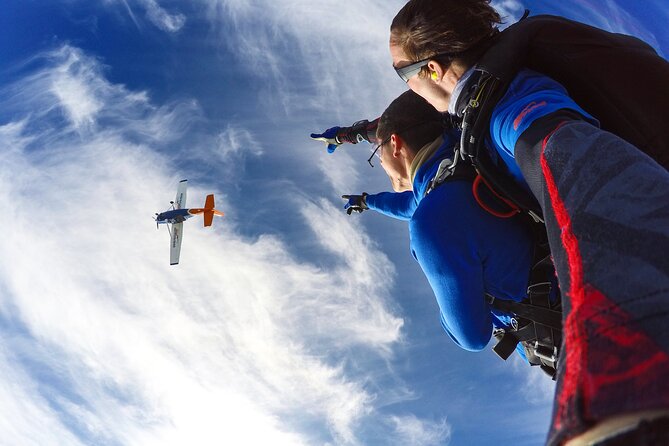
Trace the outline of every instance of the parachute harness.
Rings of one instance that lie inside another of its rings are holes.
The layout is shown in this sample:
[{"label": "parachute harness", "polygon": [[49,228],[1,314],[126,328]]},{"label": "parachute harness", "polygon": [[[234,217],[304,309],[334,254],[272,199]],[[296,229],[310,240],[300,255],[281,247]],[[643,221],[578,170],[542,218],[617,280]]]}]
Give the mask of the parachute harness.
[{"label": "parachute harness", "polygon": [[[559,350],[562,338],[562,317],[560,291],[553,285],[555,273],[547,243],[540,209],[533,208],[533,202],[525,198],[527,193],[501,175],[483,144],[490,117],[496,104],[505,92],[508,84],[483,70],[479,70],[480,76],[474,86],[469,100],[463,111],[460,126],[462,131],[459,144],[455,149],[453,158],[442,159],[435,175],[426,189],[425,195],[446,182],[461,179],[473,180],[472,191],[477,203],[486,211],[499,218],[508,218],[518,215],[527,215],[535,237],[535,254],[526,298],[520,302],[502,299],[486,294],[485,298],[490,307],[513,315],[511,327],[496,329],[493,334],[498,342],[492,349],[505,361],[521,342],[527,359],[532,366],[538,366],[553,379],[555,379],[559,357]],[[510,209],[506,212],[497,212],[483,202],[479,190],[482,183],[496,198]]]}]

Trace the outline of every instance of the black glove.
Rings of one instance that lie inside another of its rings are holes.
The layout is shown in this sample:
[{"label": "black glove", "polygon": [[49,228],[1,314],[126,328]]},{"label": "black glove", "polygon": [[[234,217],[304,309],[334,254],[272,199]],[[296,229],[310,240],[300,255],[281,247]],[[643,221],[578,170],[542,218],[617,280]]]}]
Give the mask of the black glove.
[{"label": "black glove", "polygon": [[367,193],[363,192],[362,195],[342,195],[342,198],[348,201],[344,207],[344,208],[349,216],[353,212],[361,213],[365,210],[369,209],[366,203],[366,199]]}]

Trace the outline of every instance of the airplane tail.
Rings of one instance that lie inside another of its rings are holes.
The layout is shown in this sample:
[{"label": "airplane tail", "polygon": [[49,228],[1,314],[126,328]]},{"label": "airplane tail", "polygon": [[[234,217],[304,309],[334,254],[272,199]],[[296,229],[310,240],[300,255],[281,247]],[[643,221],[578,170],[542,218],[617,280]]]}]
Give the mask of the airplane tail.
[{"label": "airplane tail", "polygon": [[204,227],[212,226],[214,215],[224,216],[224,213],[215,209],[214,196],[215,195],[211,194],[206,197],[203,216],[204,220]]}]

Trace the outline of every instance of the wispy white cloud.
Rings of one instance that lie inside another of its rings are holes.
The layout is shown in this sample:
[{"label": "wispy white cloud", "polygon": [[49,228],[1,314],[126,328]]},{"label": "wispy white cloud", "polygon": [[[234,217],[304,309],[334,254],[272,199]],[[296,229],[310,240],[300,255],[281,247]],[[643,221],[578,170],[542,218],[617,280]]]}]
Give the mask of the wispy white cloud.
[{"label": "wispy white cloud", "polygon": [[92,123],[101,107],[101,103],[96,97],[93,91],[89,91],[86,77],[90,76],[90,73],[70,73],[69,70],[76,61],[71,61],[68,67],[64,67],[66,71],[56,74],[53,79],[51,92],[57,96],[63,109],[68,115],[73,124],[77,127]]},{"label": "wispy white cloud", "polygon": [[251,132],[242,126],[232,124],[228,124],[225,129],[217,137],[218,143],[215,149],[215,153],[223,159],[227,159],[229,156],[234,155],[248,154],[258,156],[262,154],[263,150],[261,145],[254,137]]},{"label": "wispy white cloud", "polygon": [[[369,184],[363,185],[359,184],[361,179],[358,170],[358,164],[350,153],[356,150],[348,150],[350,147],[344,147],[340,149],[333,154],[325,155],[326,149],[324,143],[321,148],[316,144],[310,149],[320,156],[317,163],[318,169],[324,173],[324,177],[333,191],[339,191],[343,194],[348,193],[358,193],[362,191],[358,188],[368,188]],[[367,144],[361,143],[360,147]],[[363,158],[359,155],[358,158]]]},{"label": "wispy white cloud", "polygon": [[[118,0],[125,8],[126,11],[133,22],[138,29],[142,29],[139,21],[136,17],[133,10],[128,2],[128,0]],[[117,0],[103,0],[103,3],[111,3]]]},{"label": "wispy white cloud", "polygon": [[164,31],[173,33],[179,31],[184,25],[186,21],[186,17],[180,13],[170,13],[162,7],[160,5],[157,0],[140,0],[146,9],[147,16],[152,23],[159,28]]},{"label": "wispy white cloud", "polygon": [[[349,114],[377,112],[386,104],[384,90],[391,99],[405,88],[389,68],[391,63],[388,49],[389,25],[393,15],[400,7],[401,2],[375,2],[352,0],[344,4],[334,0],[315,2],[299,0],[289,2],[222,0],[201,0],[208,8],[211,24],[221,32],[220,42],[234,54],[238,54],[250,73],[270,82],[272,96],[282,98],[277,105],[284,105],[293,112],[312,110],[318,104],[324,115],[345,112],[344,119],[357,120]],[[308,81],[297,91],[294,82],[286,82],[296,76]]]},{"label": "wispy white cloud", "polygon": [[[92,138],[111,129],[134,139],[149,139],[156,143],[169,143],[182,136],[188,127],[202,116],[195,101],[189,100],[157,106],[150,103],[145,91],[132,92],[122,85],[109,83],[103,75],[107,67],[84,53],[79,49],[66,44],[54,51],[34,57],[26,66],[48,66],[50,69],[37,69],[23,79],[21,83],[5,86],[3,93],[5,100],[5,114],[24,117],[29,116],[34,122],[49,121],[64,133],[76,133]],[[46,138],[58,136],[56,132],[41,135]]]},{"label": "wispy white cloud", "polygon": [[164,8],[158,0],[100,0],[103,4],[115,6],[120,5],[127,14],[138,29],[142,31],[142,22],[135,12],[135,9],[144,10],[147,20],[159,29],[168,33],[177,33],[183,28],[187,20],[186,16],[179,12],[171,12]]},{"label": "wispy white cloud", "polygon": [[[49,407],[48,402],[40,393],[40,385],[24,373],[12,354],[8,345],[16,343],[16,338],[3,336],[3,342],[0,348],[0,397],[2,401],[2,409],[0,413],[0,430],[2,434],[2,444],[34,446],[54,443],[54,439],[58,439],[58,444],[70,446],[78,446],[84,444],[65,427],[61,423]],[[35,428],[38,424],[41,428]]]},{"label": "wispy white cloud", "polygon": [[523,381],[526,385],[521,388],[521,393],[529,404],[534,405],[546,404],[552,401],[555,393],[555,381],[553,381],[542,371],[537,367],[530,367],[519,355],[514,354],[510,360],[510,364],[513,369],[513,373]]},{"label": "wispy white cloud", "polygon": [[[343,333],[346,342],[355,342],[374,345],[379,350],[387,350],[400,336],[402,321],[392,316],[383,300],[370,298],[378,293],[382,295],[388,295],[393,283],[394,267],[387,257],[383,255],[356,222],[326,200],[322,199],[318,202],[305,205],[302,210],[302,215],[315,233],[326,235],[320,238],[320,243],[346,267],[339,275],[331,277],[335,281],[333,289],[322,289],[316,294],[317,298],[310,303],[314,307],[320,306],[323,302],[342,302],[341,306],[331,305],[332,318],[325,321],[318,321],[319,327],[313,327],[339,345],[342,342],[335,337]],[[369,258],[369,253],[374,253],[373,257]]]},{"label": "wispy white cloud", "polygon": [[241,124],[233,122],[228,122],[223,129],[214,136],[208,137],[201,141],[192,141],[187,151],[180,152],[179,156],[182,161],[194,160],[201,164],[203,160],[216,171],[216,177],[225,179],[226,184],[233,185],[245,175],[245,162],[250,158],[257,158],[263,156],[264,148],[251,131]]},{"label": "wispy white cloud", "polygon": [[434,422],[428,422],[411,415],[406,416],[394,416],[390,418],[394,425],[396,434],[397,435],[395,444],[409,446],[444,446],[450,444],[451,431],[451,427],[446,419]]},{"label": "wispy white cloud", "polygon": [[[103,105],[100,96],[109,94],[108,85],[98,82],[100,75],[101,65],[88,64],[82,60],[82,53],[68,46],[64,46],[58,50],[46,55],[36,58],[25,65],[36,64],[49,64],[54,68],[48,71],[42,70],[31,75],[24,80],[25,87],[16,85],[5,88],[5,95],[12,95],[10,106],[14,108],[16,113],[33,114],[43,117],[55,110],[59,111],[75,130],[83,130],[94,124]],[[34,88],[37,84],[41,88]]]},{"label": "wispy white cloud", "polygon": [[[336,125],[349,125],[358,119],[375,119],[390,101],[407,88],[392,70],[388,47],[390,21],[403,2],[386,2],[351,0],[344,3],[334,0],[314,2],[299,0],[289,2],[224,0],[199,0],[206,6],[209,20],[220,45],[225,49],[226,58],[221,60],[222,64],[236,63],[258,87],[259,108],[271,119],[286,119],[290,122],[299,122],[300,126],[286,131],[288,140],[305,142],[286,146],[286,156],[303,160],[305,153],[314,153],[305,168],[320,172],[335,192],[334,196],[370,186],[358,184],[361,176],[358,170],[369,153],[362,143],[353,149],[345,146],[329,157],[318,143],[308,140],[308,134]],[[374,174],[387,186],[385,176],[380,170]]]},{"label": "wispy white cloud", "polygon": [[[0,200],[14,204],[8,211],[5,231],[12,235],[0,248],[2,258],[13,260],[0,265],[0,328],[5,332],[14,320],[23,342],[5,344],[0,385],[4,396],[0,419],[13,426],[15,438],[43,438],[51,432],[63,439],[62,443],[179,444],[219,444],[222,438],[232,444],[311,444],[329,434],[338,444],[356,443],[360,424],[374,415],[376,396],[367,387],[374,367],[382,367],[401,337],[402,319],[394,313],[386,299],[392,267],[388,259],[333,207],[324,201],[311,203],[302,215],[315,244],[327,251],[335,263],[328,270],[293,258],[283,240],[265,234],[252,241],[238,235],[228,220],[218,220],[214,231],[204,231],[196,221],[187,223],[181,265],[170,268],[167,261],[167,235],[156,231],[149,216],[171,198],[180,173],[172,167],[167,148],[178,148],[192,121],[204,119],[193,101],[156,106],[147,95],[107,81],[101,63],[76,48],[65,46],[37,60],[35,71],[0,92],[4,116],[12,116],[0,126]],[[359,349],[373,369],[364,372],[347,369],[345,358]],[[190,190],[189,201],[197,204],[214,185],[197,184]],[[45,424],[28,424],[18,407],[28,407]],[[38,368],[17,361],[8,367],[9,357],[28,353]],[[43,396],[33,390],[51,380],[59,381]],[[218,197],[219,207],[234,214],[234,204]],[[242,131],[229,140],[254,141]]]}]

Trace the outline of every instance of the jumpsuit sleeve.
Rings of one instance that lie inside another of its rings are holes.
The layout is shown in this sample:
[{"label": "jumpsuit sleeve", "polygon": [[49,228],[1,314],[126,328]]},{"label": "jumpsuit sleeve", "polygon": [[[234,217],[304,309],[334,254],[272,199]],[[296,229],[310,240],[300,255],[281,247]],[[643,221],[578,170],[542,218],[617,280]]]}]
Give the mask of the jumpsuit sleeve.
[{"label": "jumpsuit sleeve", "polygon": [[598,126],[598,121],[591,116],[571,99],[562,85],[546,76],[525,69],[516,78],[492,114],[490,128],[492,140],[503,158],[515,158],[515,147],[521,135],[532,126],[535,121],[558,111],[569,111],[575,116]]},{"label": "jumpsuit sleeve", "polygon": [[383,192],[376,194],[367,195],[366,202],[369,208],[387,216],[406,221],[410,220],[416,208],[417,204],[412,191],[406,191],[401,193],[389,192]]}]

